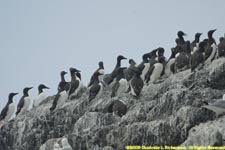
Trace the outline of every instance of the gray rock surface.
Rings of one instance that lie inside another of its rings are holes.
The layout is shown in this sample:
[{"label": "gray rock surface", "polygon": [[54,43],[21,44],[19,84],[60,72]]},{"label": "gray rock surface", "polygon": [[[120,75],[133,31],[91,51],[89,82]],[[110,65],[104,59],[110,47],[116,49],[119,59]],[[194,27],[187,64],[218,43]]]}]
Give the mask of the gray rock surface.
[{"label": "gray rock surface", "polygon": [[[102,94],[99,98],[89,102],[87,88],[83,89],[79,96],[72,100],[69,100],[61,107],[52,112],[49,112],[54,96],[48,98],[37,108],[31,110],[25,114],[15,118],[3,126],[0,131],[0,150],[71,150],[123,150],[126,145],[170,145],[174,146],[183,145],[224,145],[225,126],[224,125],[225,117],[221,116],[217,119],[214,112],[201,107],[208,101],[220,99],[225,92],[225,57],[214,61],[210,66],[205,66],[202,70],[192,73],[188,70],[176,74],[164,79],[159,84],[150,84],[144,87],[140,97],[136,98],[127,93],[123,95],[121,99],[128,102],[127,108],[127,114],[121,117],[106,112],[108,105],[115,100],[110,98],[111,91],[109,87],[105,87]],[[68,140],[67,148],[63,149],[62,143]]]}]

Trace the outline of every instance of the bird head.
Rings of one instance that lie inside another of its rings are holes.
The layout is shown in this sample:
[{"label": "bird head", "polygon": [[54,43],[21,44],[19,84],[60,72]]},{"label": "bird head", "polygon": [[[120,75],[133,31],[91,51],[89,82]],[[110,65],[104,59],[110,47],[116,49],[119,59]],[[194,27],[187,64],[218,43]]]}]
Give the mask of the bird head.
[{"label": "bird head", "polygon": [[117,57],[117,61],[118,59],[119,61],[124,59],[128,59],[124,57],[125,56],[120,55]]},{"label": "bird head", "polygon": [[212,37],[213,33],[218,29],[216,29],[208,31],[208,36],[209,38]]},{"label": "bird head", "polygon": [[177,36],[178,34],[178,38],[179,37],[187,36],[187,34],[182,31],[178,31]]},{"label": "bird head", "polygon": [[65,71],[61,71],[61,75],[64,75],[68,73]]},{"label": "bird head", "polygon": [[43,84],[40,84],[38,88],[39,90],[46,89],[51,89]]},{"label": "bird head", "polygon": [[10,93],[8,97],[10,99],[11,99],[16,95],[20,93],[18,93]]}]

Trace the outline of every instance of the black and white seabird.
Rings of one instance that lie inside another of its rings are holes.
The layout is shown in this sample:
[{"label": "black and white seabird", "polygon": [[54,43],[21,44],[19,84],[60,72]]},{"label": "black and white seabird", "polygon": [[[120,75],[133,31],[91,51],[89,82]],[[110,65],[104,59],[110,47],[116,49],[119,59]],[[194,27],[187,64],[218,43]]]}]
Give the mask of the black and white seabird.
[{"label": "black and white seabird", "polygon": [[185,35],[187,34],[182,31],[178,31],[177,35],[178,37],[177,41],[176,41],[178,45],[185,45],[186,42],[185,41],[183,37],[183,36],[187,36]]},{"label": "black and white seabird", "polygon": [[155,49],[153,50],[149,53],[144,54],[142,57],[143,60],[141,64],[139,66],[138,64],[138,69],[142,71],[141,76],[141,77],[144,82],[146,81],[146,77],[149,70],[151,66],[155,64],[157,56],[157,54],[156,54],[158,49]]},{"label": "black and white seabird", "polygon": [[192,41],[190,46],[191,48],[191,52],[194,52],[194,49],[200,41],[200,36],[203,34],[201,33],[196,33],[195,35],[195,39]]},{"label": "black and white seabird", "polygon": [[162,57],[164,61],[163,62],[163,70],[161,74],[161,76],[164,75],[165,71],[166,61],[166,57],[164,56],[164,52],[165,52],[164,48],[160,47],[158,48],[157,48],[158,57],[156,59],[156,60],[155,64],[158,60],[158,58],[159,57]]},{"label": "black and white seabird", "polygon": [[118,69],[116,73],[116,83],[113,85],[112,90],[111,97],[119,97],[128,90],[129,86],[129,84],[127,80],[126,81],[124,73],[125,69],[127,69],[126,67],[122,67]]},{"label": "black and white seabird", "polygon": [[169,77],[170,75],[175,73],[174,65],[175,61],[175,57],[176,53],[174,48],[171,48],[171,55],[169,59],[166,64],[165,69],[165,77]]},{"label": "black and white seabird", "polygon": [[117,100],[113,101],[109,106],[108,105],[107,112],[116,114],[117,115],[120,117],[121,117],[126,114],[127,110],[127,106],[125,102],[121,100]]},{"label": "black and white seabird", "polygon": [[141,77],[144,82],[145,78],[145,77],[148,71],[150,66],[149,57],[149,53],[147,53],[142,56],[142,60],[141,64],[138,65],[138,69],[140,69],[142,71],[141,76]]},{"label": "black and white seabird", "polygon": [[26,112],[30,104],[30,98],[28,92],[29,90],[33,88],[34,87],[27,87],[23,89],[23,95],[20,100],[17,106],[16,116],[17,115],[22,114]]},{"label": "black and white seabird", "polygon": [[131,84],[131,80],[134,75],[135,75],[135,71],[138,69],[136,65],[136,63],[133,59],[129,59],[129,63],[130,65],[124,72],[125,77],[128,82],[129,86],[128,91],[127,91],[128,93],[131,89],[130,90]]},{"label": "black and white seabird", "polygon": [[[60,87],[60,91],[59,89],[56,95],[53,100],[52,107],[51,105],[50,111],[52,111],[60,107],[62,107],[68,97],[68,94],[65,89],[61,88]],[[60,82],[60,85],[58,86],[62,87],[66,86],[67,83],[65,82]]]},{"label": "black and white seabird", "polygon": [[128,68],[126,69],[124,73],[125,75],[126,80],[129,82],[132,78],[135,73],[136,68],[137,70],[136,63],[133,59],[129,59],[129,64],[130,64]]},{"label": "black and white seabird", "polygon": [[221,57],[225,57],[225,38],[223,37],[220,38],[220,43],[218,45],[218,56]]},{"label": "black and white seabird", "polygon": [[175,47],[176,51],[178,52],[175,57],[175,71],[176,73],[179,72],[183,71],[189,68],[190,58],[189,54],[185,52],[185,51],[183,47],[178,45],[178,46]]},{"label": "black and white seabird", "polygon": [[77,96],[78,93],[81,87],[81,82],[79,78],[78,80],[79,76],[78,78],[76,73],[79,73],[80,71],[74,68],[70,68],[71,79],[69,92],[68,94],[68,98],[70,99],[75,96]]},{"label": "black and white seabird", "polygon": [[213,44],[217,45],[215,39],[213,37],[213,33],[218,29],[216,29],[208,31],[208,45],[212,45]]},{"label": "black and white seabird", "polygon": [[191,57],[191,71],[193,72],[197,67],[199,68],[198,66],[201,64],[200,68],[201,67],[204,65],[204,54],[203,54],[205,50],[205,47],[207,43],[203,41],[204,42],[200,42],[199,45],[199,49],[194,52]]},{"label": "black and white seabird", "polygon": [[[58,85],[58,91],[66,90],[67,92],[69,90],[70,86],[69,82],[66,82],[65,77],[65,75],[68,73],[64,71],[61,71],[60,75],[61,79],[61,80]],[[62,82],[66,84],[61,84]],[[63,85],[63,86],[62,87],[62,85]]]},{"label": "black and white seabird", "polygon": [[165,57],[158,57],[158,59],[157,63],[156,63],[152,66],[151,67],[148,73],[148,74],[147,78],[146,83],[149,83],[150,80],[150,83],[154,83],[155,81],[159,79],[159,77],[161,77],[164,67],[163,64],[165,60]]},{"label": "black and white seabird", "polygon": [[215,112],[217,117],[220,115],[225,113],[225,95],[224,93],[222,100],[218,100],[213,103],[207,104],[209,105],[201,106],[208,109],[214,112]]},{"label": "black and white seabird", "polygon": [[205,50],[205,59],[204,57],[205,61],[205,64],[210,64],[216,57],[218,49],[218,47],[217,47],[215,39],[213,37],[213,33],[217,30],[216,29],[208,31],[208,35],[207,46]]},{"label": "black and white seabird", "polygon": [[97,97],[101,94],[103,89],[103,85],[99,80],[99,76],[103,75],[100,73],[104,73],[105,72],[97,71],[96,71],[93,76],[93,82],[89,91],[89,101],[91,101]]},{"label": "black and white seabird", "polygon": [[15,108],[13,101],[13,97],[19,93],[10,93],[8,97],[8,101],[6,105],[2,110],[0,116],[0,121],[5,121],[7,122],[12,116],[14,112]]},{"label": "black and white seabird", "polygon": [[43,84],[40,84],[38,87],[38,95],[34,100],[33,107],[35,107],[39,106],[42,101],[46,98],[46,96],[43,90],[44,89],[51,89]]},{"label": "black and white seabird", "polygon": [[131,94],[136,97],[138,97],[140,94],[144,85],[144,82],[141,77],[140,78],[142,72],[138,69],[137,69],[135,73],[135,74],[131,80],[130,84],[131,86]]},{"label": "black and white seabird", "polygon": [[113,85],[113,83],[111,82],[115,81],[116,77],[116,73],[119,67],[120,69],[121,65],[121,60],[126,59],[128,58],[123,57],[125,56],[119,55],[117,58],[117,62],[115,68],[114,69],[109,76],[109,79],[106,81],[105,81],[109,86],[110,84]]},{"label": "black and white seabird", "polygon": [[88,87],[91,87],[92,85],[95,81],[96,72],[99,72],[100,75],[98,76],[98,80],[101,81],[103,80],[104,72],[104,65],[102,61],[100,61],[98,65],[99,65],[99,68],[95,71],[91,77],[90,81],[88,85]]}]

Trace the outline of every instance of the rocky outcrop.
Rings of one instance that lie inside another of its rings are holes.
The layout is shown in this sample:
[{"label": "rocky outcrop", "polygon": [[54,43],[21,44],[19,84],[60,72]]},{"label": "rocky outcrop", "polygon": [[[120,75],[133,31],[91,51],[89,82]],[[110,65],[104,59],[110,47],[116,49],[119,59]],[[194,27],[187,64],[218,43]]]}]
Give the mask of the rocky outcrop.
[{"label": "rocky outcrop", "polygon": [[171,145],[175,146],[180,145],[223,145],[225,126],[223,126],[224,120],[223,116],[217,118],[213,112],[201,107],[208,101],[220,99],[225,92],[225,57],[214,61],[211,65],[205,67],[201,70],[192,73],[188,70],[173,75],[155,84],[150,84],[144,87],[140,97],[136,98],[126,92],[120,99],[128,102],[126,115],[120,117],[111,113],[107,113],[107,108],[114,99],[110,99],[111,87],[105,87],[103,92],[100,97],[89,102],[88,99],[88,91],[84,88],[78,97],[72,100],[69,100],[61,107],[52,112],[49,111],[54,97],[50,97],[37,108],[31,110],[25,114],[15,118],[2,127],[0,133],[0,149],[9,150],[71,150],[123,150],[126,145]]}]

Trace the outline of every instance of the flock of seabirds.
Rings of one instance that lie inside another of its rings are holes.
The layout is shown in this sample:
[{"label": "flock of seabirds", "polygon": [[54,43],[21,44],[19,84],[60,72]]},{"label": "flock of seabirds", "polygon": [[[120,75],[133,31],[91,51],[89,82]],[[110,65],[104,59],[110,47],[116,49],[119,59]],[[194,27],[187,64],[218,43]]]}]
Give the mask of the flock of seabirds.
[{"label": "flock of seabirds", "polygon": [[[168,77],[173,74],[189,69],[193,72],[200,69],[205,65],[209,65],[214,59],[221,57],[225,57],[225,37],[220,37],[218,45],[212,34],[216,31],[216,29],[208,31],[208,37],[202,41],[199,40],[202,33],[196,33],[195,38],[192,42],[184,40],[185,33],[182,31],[178,31],[177,36],[178,36],[175,40],[176,44],[175,48],[171,48],[171,55],[167,61],[164,55],[164,48],[160,47],[142,56],[142,61],[138,66],[133,59],[129,59],[130,66],[127,68],[121,66],[121,61],[127,58],[121,55],[117,56],[117,62],[115,68],[110,74],[104,75],[104,65],[102,61],[99,62],[99,67],[93,74],[88,85],[89,97],[89,101],[93,100],[101,94],[104,86],[108,85],[112,88],[111,97],[120,97],[124,93],[130,93],[137,98],[140,94],[142,89],[145,84],[155,83],[160,77]],[[72,99],[77,96],[82,87],[80,70],[74,68],[70,68],[71,81],[67,82],[64,77],[68,73],[64,71],[61,72],[61,80],[58,86],[58,91],[54,98],[50,111],[54,111],[58,107],[63,105],[67,99]],[[0,122],[8,122],[14,113],[15,107],[13,103],[13,97],[19,93],[10,93],[8,97],[8,102],[1,112],[0,117]],[[28,92],[33,87],[27,87],[23,89],[23,94],[17,106],[16,116],[23,114],[27,111],[30,104],[30,98]],[[34,100],[33,107],[38,107],[46,97],[43,90],[49,88],[43,84],[40,84],[38,88],[38,96]],[[125,104],[121,101],[117,101],[111,104],[112,112],[118,113],[117,115],[121,116],[125,113],[123,110]]]}]

